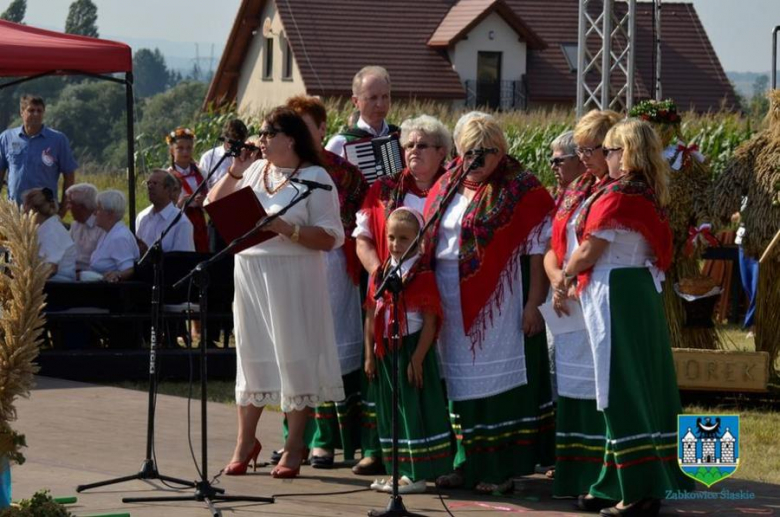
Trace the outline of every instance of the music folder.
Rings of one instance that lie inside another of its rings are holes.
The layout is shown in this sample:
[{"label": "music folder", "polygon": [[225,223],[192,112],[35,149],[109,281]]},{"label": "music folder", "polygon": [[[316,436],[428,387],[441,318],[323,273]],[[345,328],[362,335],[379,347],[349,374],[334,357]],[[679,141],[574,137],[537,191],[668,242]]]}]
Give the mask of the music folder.
[{"label": "music folder", "polygon": [[[253,228],[263,218],[267,215],[252,188],[247,186],[216,201],[206,204],[205,208],[220,235],[228,244]],[[233,249],[231,253],[235,254],[278,235],[274,232],[260,230]]]}]

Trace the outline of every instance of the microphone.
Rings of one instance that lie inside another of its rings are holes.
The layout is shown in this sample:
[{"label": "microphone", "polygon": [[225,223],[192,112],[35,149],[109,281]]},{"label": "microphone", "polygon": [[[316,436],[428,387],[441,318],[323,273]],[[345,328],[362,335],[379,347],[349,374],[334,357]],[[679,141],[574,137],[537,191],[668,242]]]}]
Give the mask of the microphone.
[{"label": "microphone", "polygon": [[295,178],[290,178],[291,182],[303,185],[307,187],[312,190],[316,189],[320,189],[328,191],[331,191],[333,187],[330,185],[308,180]]}]

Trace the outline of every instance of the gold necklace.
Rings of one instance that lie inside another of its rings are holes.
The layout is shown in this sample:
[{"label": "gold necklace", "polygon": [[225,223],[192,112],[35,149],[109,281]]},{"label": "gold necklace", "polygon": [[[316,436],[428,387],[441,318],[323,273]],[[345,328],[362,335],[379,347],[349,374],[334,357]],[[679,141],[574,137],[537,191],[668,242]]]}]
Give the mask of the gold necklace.
[{"label": "gold necklace", "polygon": [[263,179],[264,187],[269,195],[273,195],[286,186],[290,181],[294,177],[298,171],[300,167],[300,162],[289,176],[287,176],[285,180],[275,188],[270,187],[269,184],[268,179],[271,162],[267,162],[264,168],[263,173]]}]

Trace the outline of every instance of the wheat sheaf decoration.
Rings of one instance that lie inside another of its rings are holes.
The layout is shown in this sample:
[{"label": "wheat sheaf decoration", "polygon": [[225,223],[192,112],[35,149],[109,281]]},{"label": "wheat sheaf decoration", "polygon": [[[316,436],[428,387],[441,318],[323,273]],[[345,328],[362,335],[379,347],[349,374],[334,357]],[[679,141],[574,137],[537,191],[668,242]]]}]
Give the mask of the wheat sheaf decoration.
[{"label": "wheat sheaf decoration", "polygon": [[20,397],[27,397],[34,382],[34,375],[39,370],[35,362],[39,352],[44,322],[42,311],[45,299],[43,290],[47,277],[47,267],[38,255],[37,226],[32,216],[23,213],[17,205],[3,198],[0,202],[0,244],[5,250],[0,259],[0,457],[6,456],[13,464],[25,461],[20,449],[25,446],[24,437],[13,430],[11,424],[16,418],[15,400]]}]

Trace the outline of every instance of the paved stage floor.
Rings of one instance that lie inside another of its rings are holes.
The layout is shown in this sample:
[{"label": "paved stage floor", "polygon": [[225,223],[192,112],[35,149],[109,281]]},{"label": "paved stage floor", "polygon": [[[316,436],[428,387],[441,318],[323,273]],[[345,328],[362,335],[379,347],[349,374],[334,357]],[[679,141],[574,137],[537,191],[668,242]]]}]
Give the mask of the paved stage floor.
[{"label": "paved stage floor", "polygon": [[[14,499],[27,498],[40,488],[49,488],[55,496],[77,495],[79,501],[68,508],[77,516],[129,514],[135,517],[209,516],[207,508],[203,502],[167,502],[123,504],[121,498],[177,494],[156,481],[132,481],[75,494],[77,485],[136,473],[145,455],[147,395],[143,392],[40,377],[30,399],[19,401],[17,429],[27,436],[26,463],[12,470]],[[265,467],[250,475],[237,477],[220,477],[218,486],[224,488],[229,495],[277,496],[276,504],[250,503],[219,503],[224,515],[248,515],[364,516],[371,508],[383,508],[388,500],[387,495],[365,490],[372,479],[353,475],[348,467],[318,471],[304,465],[300,478],[288,482],[269,477],[270,467]],[[477,496],[468,491],[444,492],[444,502],[455,516],[524,514],[545,515],[580,515],[570,500],[551,500],[551,481],[539,475],[517,480],[516,491],[511,497],[495,498]],[[192,480],[198,477],[188,446],[187,401],[183,398],[159,395],[157,399],[156,456],[161,474]],[[710,491],[720,493],[724,489],[733,494],[741,490],[756,494],[753,500],[668,501],[663,505],[662,515],[780,515],[780,486],[730,479],[716,485]],[[226,404],[208,403],[209,457],[208,474],[213,477],[230,458],[236,434],[235,407]],[[264,446],[261,458],[267,461],[270,451],[281,446],[281,414],[268,411],[261,419],[258,435]],[[429,483],[429,493],[404,497],[404,502],[410,511],[430,516],[447,515],[434,489]],[[200,463],[200,401],[192,401],[192,440],[197,459]],[[324,495],[330,492],[353,492],[348,494]]]}]

